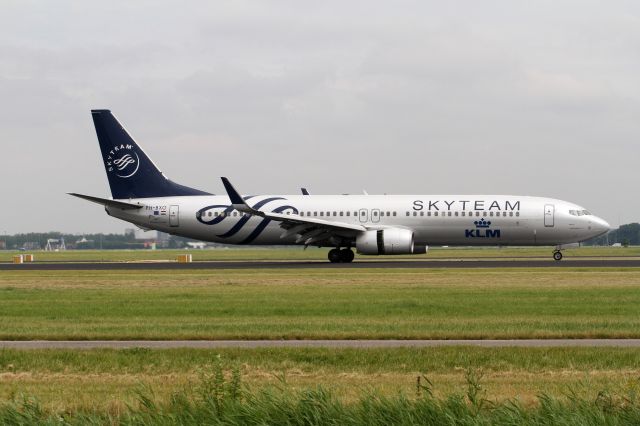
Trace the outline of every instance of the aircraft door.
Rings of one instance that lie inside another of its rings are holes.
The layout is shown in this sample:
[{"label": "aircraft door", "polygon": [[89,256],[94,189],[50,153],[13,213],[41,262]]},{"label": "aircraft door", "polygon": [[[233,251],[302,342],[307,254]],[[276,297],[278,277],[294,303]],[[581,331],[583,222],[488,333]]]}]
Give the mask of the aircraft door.
[{"label": "aircraft door", "polygon": [[372,209],[371,212],[371,222],[376,223],[378,223],[380,220],[380,210],[378,209]]},{"label": "aircraft door", "polygon": [[179,206],[177,205],[171,205],[169,211],[169,223],[171,227],[178,227],[179,225]]},{"label": "aircraft door", "polygon": [[360,209],[359,212],[359,218],[360,222],[365,223],[367,222],[368,218],[368,210],[366,209]]},{"label": "aircraft door", "polygon": [[550,204],[546,204],[544,210],[544,226],[547,227],[553,227],[554,225],[554,217],[555,209],[554,205]]}]

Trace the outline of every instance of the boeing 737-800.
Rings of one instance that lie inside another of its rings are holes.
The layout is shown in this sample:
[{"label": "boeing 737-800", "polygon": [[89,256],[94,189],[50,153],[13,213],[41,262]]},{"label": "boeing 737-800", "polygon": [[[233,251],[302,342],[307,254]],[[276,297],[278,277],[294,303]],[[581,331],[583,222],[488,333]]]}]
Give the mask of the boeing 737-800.
[{"label": "boeing 737-800", "polygon": [[311,195],[305,190],[302,195],[258,195],[242,196],[226,178],[221,177],[226,195],[215,195],[175,183],[165,176],[108,110],[93,110],[92,115],[113,199],[70,193],[75,196],[103,205],[108,214],[141,227],[210,242],[245,245],[294,245],[332,247],[327,256],[331,262],[350,262],[354,259],[353,247],[362,255],[425,254],[429,245],[488,246],[554,246],[553,258],[561,261],[563,248],[608,232],[610,224],[578,205],[557,199],[523,196],[485,195]]}]

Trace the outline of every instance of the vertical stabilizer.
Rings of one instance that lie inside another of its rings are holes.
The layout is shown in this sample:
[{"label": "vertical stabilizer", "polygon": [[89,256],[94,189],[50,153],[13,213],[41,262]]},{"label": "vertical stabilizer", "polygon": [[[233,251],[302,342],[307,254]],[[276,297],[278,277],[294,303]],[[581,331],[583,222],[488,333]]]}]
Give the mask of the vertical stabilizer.
[{"label": "vertical stabilizer", "polygon": [[127,132],[109,110],[92,110],[92,115],[113,199],[143,198],[173,196],[210,195],[205,192],[178,184],[166,178],[153,162]]}]

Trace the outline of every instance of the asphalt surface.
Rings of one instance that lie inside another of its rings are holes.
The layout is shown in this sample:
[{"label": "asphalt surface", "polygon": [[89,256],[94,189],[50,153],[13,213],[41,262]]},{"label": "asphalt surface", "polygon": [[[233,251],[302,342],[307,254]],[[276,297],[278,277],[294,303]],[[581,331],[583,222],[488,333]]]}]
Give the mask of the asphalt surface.
[{"label": "asphalt surface", "polygon": [[143,340],[131,341],[0,341],[0,349],[88,349],[107,348],[116,349],[139,348],[161,349],[186,348],[216,349],[221,348],[358,348],[440,347],[449,346],[506,347],[621,347],[640,348],[640,339],[525,339],[521,340],[249,340],[245,341],[229,340],[224,341],[198,340],[147,341]]},{"label": "asphalt surface", "polygon": [[401,260],[357,261],[347,264],[333,264],[326,261],[208,261],[187,263],[167,262],[62,262],[39,262],[19,264],[0,263],[0,270],[191,270],[214,269],[308,269],[312,268],[331,269],[348,269],[371,268],[383,269],[404,268],[547,268],[584,267],[593,268],[610,267],[615,268],[640,267],[640,258],[631,259],[567,259],[557,262],[551,259],[527,260],[464,260],[460,259],[444,260]]}]

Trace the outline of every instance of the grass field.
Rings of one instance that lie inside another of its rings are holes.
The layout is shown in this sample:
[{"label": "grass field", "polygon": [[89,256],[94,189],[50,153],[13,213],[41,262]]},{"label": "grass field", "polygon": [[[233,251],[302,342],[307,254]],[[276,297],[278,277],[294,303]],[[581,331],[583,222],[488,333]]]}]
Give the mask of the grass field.
[{"label": "grass field", "polygon": [[11,271],[0,274],[0,339],[242,339],[471,338],[640,337],[640,269],[514,269],[463,270],[432,269],[286,270],[120,271]]},{"label": "grass field", "polygon": [[272,386],[284,386],[293,390],[312,389],[322,385],[345,403],[353,403],[369,392],[388,397],[401,393],[415,399],[417,376],[425,376],[432,382],[434,396],[441,398],[465,391],[467,370],[478,372],[483,390],[493,403],[516,398],[526,406],[535,405],[537,396],[543,393],[562,398],[571,392],[592,401],[600,390],[622,394],[640,391],[640,350],[603,348],[486,348],[452,347],[448,348],[402,349],[300,349],[154,350],[144,349],[71,351],[64,350],[0,351],[0,400],[8,400],[21,393],[36,397],[48,410],[59,411],[94,410],[118,414],[129,404],[135,404],[137,391],[144,385],[152,390],[156,401],[167,402],[175,392],[196,387],[204,374],[211,372],[218,362],[229,372],[235,367],[239,369],[246,390],[253,392]]},{"label": "grass field", "polygon": [[[62,261],[99,261],[104,262],[125,261],[162,260],[175,260],[178,254],[191,253],[194,261],[237,260],[326,260],[328,249],[309,248],[305,250],[301,248],[224,248],[208,250],[74,250],[59,252],[47,252],[43,251],[29,252],[35,254],[36,260],[41,262]],[[431,259],[454,258],[498,258],[538,257],[550,259],[553,247],[521,248],[517,247],[501,248],[494,247],[482,248],[446,248],[436,247],[430,249],[426,255],[415,255],[383,257],[371,256],[357,256],[358,259]],[[579,257],[625,257],[629,256],[640,257],[640,247],[617,248],[609,247],[582,247],[563,251],[566,258]],[[0,261],[10,261],[15,254],[21,254],[27,252],[0,251]]]},{"label": "grass field", "polygon": [[[373,411],[376,419],[410,418],[412,423],[437,423],[465,418],[465,424],[489,424],[497,420],[514,424],[594,423],[633,424],[640,420],[640,348],[505,348],[445,347],[439,348],[353,349],[310,349],[298,348],[199,350],[0,350],[0,423],[21,424],[68,421],[72,423],[197,424],[217,416],[278,424],[289,418],[292,425],[307,419],[334,419],[334,424],[365,423]],[[505,269],[211,270],[189,271],[3,271],[0,275],[0,339],[194,339],[437,338],[640,337],[640,268]],[[217,365],[223,365],[227,383],[234,368],[242,374],[242,396],[219,408]],[[416,377],[430,386],[436,400],[417,395]],[[470,386],[469,374],[479,377],[480,389]],[[482,408],[472,401],[475,388]],[[203,396],[203,387],[213,391],[213,396]],[[552,399],[539,399],[540,394],[552,395]]]}]

